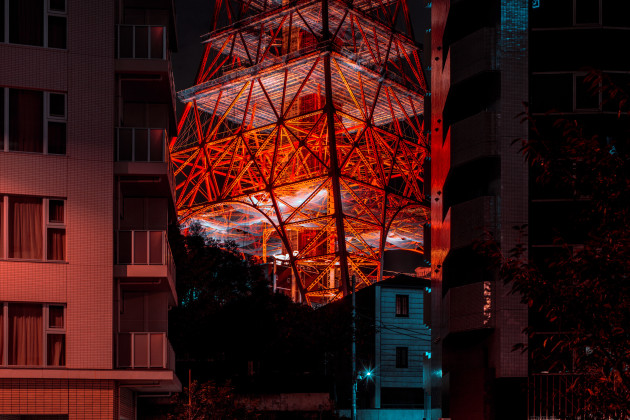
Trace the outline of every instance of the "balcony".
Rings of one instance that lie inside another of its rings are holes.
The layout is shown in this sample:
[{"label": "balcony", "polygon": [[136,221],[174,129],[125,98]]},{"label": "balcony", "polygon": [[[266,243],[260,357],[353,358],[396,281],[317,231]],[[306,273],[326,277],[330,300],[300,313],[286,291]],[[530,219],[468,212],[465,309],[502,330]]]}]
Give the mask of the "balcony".
[{"label": "balcony", "polygon": [[[142,80],[146,90],[142,94],[149,96],[157,91],[171,96],[173,110],[175,110],[175,88],[166,26],[146,25],[133,25],[117,24],[116,61],[115,65],[117,73],[126,75],[121,80],[130,80],[137,83]],[[132,75],[142,74],[140,78]]]},{"label": "balcony", "polygon": [[453,85],[480,73],[493,71],[497,69],[496,60],[496,40],[495,29],[492,27],[486,27],[476,31],[451,45],[449,53],[451,65],[451,84]]},{"label": "balcony", "polygon": [[444,319],[448,319],[447,333],[454,333],[495,327],[495,301],[496,287],[493,281],[484,281],[462,286],[452,288],[446,293],[444,308]]},{"label": "balcony", "polygon": [[168,55],[167,40],[166,36],[167,32],[165,26],[137,25],[123,25],[121,24],[117,26],[117,58],[122,59],[152,59],[165,60],[169,58]]},{"label": "balcony", "polygon": [[165,129],[159,128],[117,127],[116,132],[115,171],[116,175],[135,175],[140,176],[157,175],[162,178],[163,189],[175,200],[173,167],[168,146],[168,135]]},{"label": "balcony", "polygon": [[497,114],[489,112],[482,112],[457,122],[451,126],[451,167],[455,167],[485,156],[493,156],[498,154],[496,138],[496,122]]},{"label": "balcony", "polygon": [[126,369],[162,369],[175,370],[175,354],[165,332],[127,332],[118,334],[117,368]]},{"label": "balcony", "polygon": [[120,278],[128,277],[154,279],[167,279],[169,289],[173,298],[173,305],[177,300],[175,285],[176,277],[174,259],[167,238],[167,232],[162,230],[117,230],[116,264],[114,268],[114,276]]}]

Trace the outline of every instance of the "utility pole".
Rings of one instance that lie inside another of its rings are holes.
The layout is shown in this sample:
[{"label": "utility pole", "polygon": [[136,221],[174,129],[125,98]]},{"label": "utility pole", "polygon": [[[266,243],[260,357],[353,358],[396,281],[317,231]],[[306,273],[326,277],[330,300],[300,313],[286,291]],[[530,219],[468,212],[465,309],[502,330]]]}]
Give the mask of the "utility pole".
[{"label": "utility pole", "polygon": [[351,317],[352,339],[351,351],[352,353],[352,407],[351,420],[357,420],[357,380],[356,357],[356,299],[355,295],[356,279],[354,273],[351,278],[351,289],[352,295],[351,302],[352,300]]}]

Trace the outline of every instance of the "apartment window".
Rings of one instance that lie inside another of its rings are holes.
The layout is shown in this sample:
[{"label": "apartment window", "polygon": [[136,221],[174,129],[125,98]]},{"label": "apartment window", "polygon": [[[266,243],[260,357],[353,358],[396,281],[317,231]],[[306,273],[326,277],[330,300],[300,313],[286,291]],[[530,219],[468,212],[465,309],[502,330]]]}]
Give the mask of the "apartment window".
[{"label": "apartment window", "polygon": [[2,0],[0,4],[1,8],[0,13],[0,41],[17,44],[39,46],[65,49],[67,42],[67,28],[66,5],[65,0]]},{"label": "apartment window", "polygon": [[408,347],[396,347],[396,368],[408,368]]},{"label": "apartment window", "polygon": [[601,93],[598,88],[593,89],[592,83],[586,80],[587,76],[583,75],[574,75],[574,108],[576,111],[593,110],[600,110],[601,98]]},{"label": "apartment window", "polygon": [[0,364],[7,366],[65,366],[65,336],[66,332],[65,319],[65,306],[58,304],[20,303],[0,303]]},{"label": "apartment window", "polygon": [[601,0],[574,0],[574,25],[596,25],[601,23]]},{"label": "apartment window", "polygon": [[32,90],[5,88],[1,90],[0,98],[2,101],[0,119],[0,128],[2,128],[3,136],[9,142],[0,142],[0,150],[53,154],[66,154],[66,132],[67,118],[66,95],[62,93],[48,92]]},{"label": "apartment window", "polygon": [[409,295],[396,295],[396,316],[399,317],[408,317],[409,315]]},{"label": "apartment window", "polygon": [[66,229],[65,200],[61,199],[18,196],[0,197],[0,258],[32,260],[66,261]]}]

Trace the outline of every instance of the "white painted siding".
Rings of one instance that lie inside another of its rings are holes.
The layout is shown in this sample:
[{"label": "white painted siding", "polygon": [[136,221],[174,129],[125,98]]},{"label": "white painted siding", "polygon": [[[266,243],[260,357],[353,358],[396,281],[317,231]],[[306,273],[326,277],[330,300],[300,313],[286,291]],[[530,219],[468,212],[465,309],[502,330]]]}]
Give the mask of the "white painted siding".
[{"label": "white painted siding", "polygon": [[[423,361],[425,357],[425,352],[430,352],[430,329],[423,323],[424,303],[424,289],[414,289],[382,287],[380,295],[380,325],[378,325],[380,332],[380,373],[381,387],[423,387]],[[396,294],[409,295],[409,317],[396,317]],[[408,347],[408,368],[396,368],[396,347]]]}]

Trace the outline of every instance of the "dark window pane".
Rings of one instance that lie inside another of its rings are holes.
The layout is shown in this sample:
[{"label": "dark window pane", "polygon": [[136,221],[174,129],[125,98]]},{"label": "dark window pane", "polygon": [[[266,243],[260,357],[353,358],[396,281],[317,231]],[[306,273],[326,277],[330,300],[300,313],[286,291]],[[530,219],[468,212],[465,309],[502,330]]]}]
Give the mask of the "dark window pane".
[{"label": "dark window pane", "polygon": [[405,317],[409,315],[409,296],[407,295],[396,295],[396,316],[398,316]]},{"label": "dark window pane", "polygon": [[148,41],[149,37],[148,32],[149,27],[145,26],[136,26],[135,29],[135,53],[134,58],[149,58]]},{"label": "dark window pane", "polygon": [[157,59],[161,59],[165,58],[163,53],[164,41],[164,27],[150,27],[151,33],[151,58]]},{"label": "dark window pane", "polygon": [[47,334],[47,362],[48,366],[65,366],[65,334]]},{"label": "dark window pane", "polygon": [[118,161],[132,161],[132,141],[133,129],[121,128],[118,131]]},{"label": "dark window pane", "polygon": [[579,76],[574,80],[576,80],[575,93],[575,106],[576,110],[587,109],[599,109],[599,96],[597,92],[593,90],[591,83],[585,81],[586,76]]},{"label": "dark window pane", "polygon": [[51,305],[49,308],[49,328],[64,328],[64,322],[63,318],[64,314],[64,306],[55,306]]},{"label": "dark window pane", "polygon": [[135,157],[134,161],[139,161],[146,162],[148,159],[148,130],[144,129],[135,129]]},{"label": "dark window pane", "polygon": [[575,0],[575,24],[595,24],[599,23],[599,0]]},{"label": "dark window pane", "polygon": [[57,200],[49,199],[49,222],[64,223],[64,200]]},{"label": "dark window pane", "polygon": [[65,10],[65,0],[49,0],[50,4],[50,8],[51,10],[64,12]]},{"label": "dark window pane", "polygon": [[65,95],[61,94],[53,93],[49,93],[49,108],[50,116],[57,117],[65,117]]},{"label": "dark window pane", "polygon": [[133,58],[133,26],[119,26],[119,58]]},{"label": "dark window pane", "polygon": [[120,231],[118,237],[118,264],[131,264],[132,244],[132,231]]},{"label": "dark window pane", "polygon": [[150,130],[150,161],[155,162],[163,162],[163,151],[165,144],[164,134],[164,130],[158,129]]},{"label": "dark window pane", "polygon": [[36,91],[11,89],[9,97],[10,120],[9,135],[9,146],[10,150],[43,153],[43,92]]},{"label": "dark window pane", "polygon": [[[0,0],[0,42],[4,42],[5,17],[5,4],[4,0]],[[1,350],[0,353],[1,355]]]},{"label": "dark window pane", "polygon": [[48,16],[48,47],[66,49],[66,18],[58,16]]},{"label": "dark window pane", "polygon": [[9,40],[11,43],[31,45],[43,46],[44,6],[44,0],[9,0],[9,20],[10,24],[9,31]]},{"label": "dark window pane", "polygon": [[66,122],[48,122],[48,153],[53,154],[66,154]]},{"label": "dark window pane", "polygon": [[396,347],[396,367],[399,368],[407,368],[408,366],[408,348],[406,347]]},{"label": "dark window pane", "polygon": [[65,261],[66,233],[65,229],[57,229],[49,228],[47,232],[47,260]]}]

